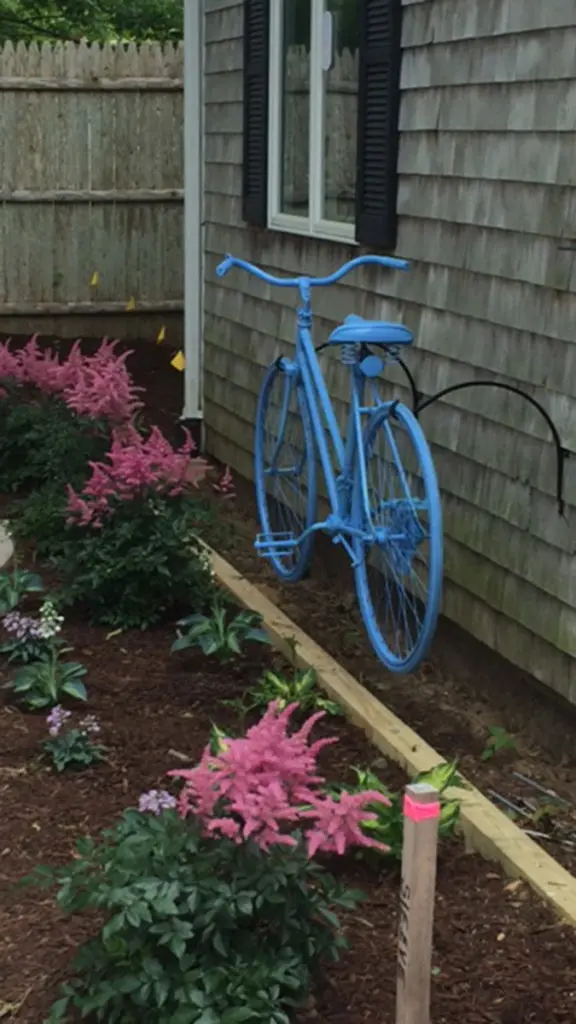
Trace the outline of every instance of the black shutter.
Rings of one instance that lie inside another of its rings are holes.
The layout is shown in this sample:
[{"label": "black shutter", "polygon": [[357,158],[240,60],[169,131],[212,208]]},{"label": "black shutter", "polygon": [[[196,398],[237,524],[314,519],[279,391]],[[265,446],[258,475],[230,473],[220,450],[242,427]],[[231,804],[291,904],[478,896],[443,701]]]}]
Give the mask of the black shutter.
[{"label": "black shutter", "polygon": [[400,86],[402,0],[360,0],[360,45],[356,209],[356,239],[367,246],[388,250],[395,249],[397,238],[397,176]]},{"label": "black shutter", "polygon": [[244,0],[244,82],[243,169],[243,217],[246,222],[259,226],[266,226],[267,222],[268,133],[269,52],[269,0]]}]

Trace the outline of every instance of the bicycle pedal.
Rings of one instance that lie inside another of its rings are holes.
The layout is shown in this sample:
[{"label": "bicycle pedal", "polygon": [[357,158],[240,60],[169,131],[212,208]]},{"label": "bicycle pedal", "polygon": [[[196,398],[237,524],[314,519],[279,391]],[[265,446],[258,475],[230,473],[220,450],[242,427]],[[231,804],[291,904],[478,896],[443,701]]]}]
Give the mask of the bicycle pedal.
[{"label": "bicycle pedal", "polygon": [[279,533],[259,534],[256,538],[254,546],[259,556],[264,558],[277,557],[285,557],[293,553],[296,543],[296,538],[292,532],[277,532]]}]

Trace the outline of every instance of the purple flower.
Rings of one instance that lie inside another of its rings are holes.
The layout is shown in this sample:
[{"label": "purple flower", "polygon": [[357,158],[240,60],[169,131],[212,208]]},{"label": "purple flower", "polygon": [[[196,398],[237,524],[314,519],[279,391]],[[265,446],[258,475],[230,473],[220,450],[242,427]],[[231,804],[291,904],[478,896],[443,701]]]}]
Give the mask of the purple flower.
[{"label": "purple flower", "polygon": [[158,816],[164,811],[176,807],[177,803],[176,798],[166,791],[151,790],[149,792],[142,794],[139,800],[138,808],[141,813],[152,813]]},{"label": "purple flower", "polygon": [[3,625],[7,632],[14,634],[17,640],[40,639],[42,635],[40,624],[38,621],[30,617],[25,616],[18,612],[14,611],[4,616],[2,621]]},{"label": "purple flower", "polygon": [[46,721],[49,727],[49,735],[54,738],[58,736],[65,723],[71,716],[71,712],[59,705],[54,707],[47,717]]}]

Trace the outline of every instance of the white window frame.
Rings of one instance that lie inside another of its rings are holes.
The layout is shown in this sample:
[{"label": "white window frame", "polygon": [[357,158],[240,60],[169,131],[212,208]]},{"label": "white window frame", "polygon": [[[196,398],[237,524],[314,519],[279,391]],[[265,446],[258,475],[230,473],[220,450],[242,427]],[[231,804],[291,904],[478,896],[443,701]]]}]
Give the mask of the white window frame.
[{"label": "white window frame", "polygon": [[283,4],[291,0],[270,0],[269,113],[268,122],[268,228],[299,235],[356,245],[356,223],[345,223],[327,220],[322,217],[324,185],[324,105],[325,101],[324,74],[322,64],[325,0],[311,0],[312,15],[311,22],[310,112],[309,119],[309,213],[307,217],[284,213],[280,210],[281,194],[282,123],[283,97]]}]

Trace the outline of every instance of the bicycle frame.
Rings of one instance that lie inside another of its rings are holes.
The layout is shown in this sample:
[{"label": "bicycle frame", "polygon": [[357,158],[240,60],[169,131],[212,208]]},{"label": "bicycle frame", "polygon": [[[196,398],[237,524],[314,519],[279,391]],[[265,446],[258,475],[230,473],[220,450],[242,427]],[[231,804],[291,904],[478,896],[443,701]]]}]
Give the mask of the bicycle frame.
[{"label": "bicycle frame", "polygon": [[[372,414],[393,403],[381,403],[368,409],[363,406],[364,380],[356,365],[349,365],[351,402],[347,418],[346,432],[343,438],[339,428],[332,404],[313,344],[310,330],[306,321],[308,311],[305,304],[303,309],[298,311],[296,357],[292,365],[300,376],[306,397],[316,444],[331,507],[331,514],[323,524],[315,524],[317,529],[328,528],[339,534],[362,536],[363,531],[350,523],[351,502],[354,473],[357,464],[361,477],[363,498],[366,505],[366,468],[362,444],[362,415],[366,413]],[[336,467],[330,453],[326,431],[334,451]],[[290,361],[284,360],[284,364],[290,373]],[[369,518],[369,511],[366,506],[364,512]]]},{"label": "bicycle frame", "polygon": [[[344,439],[338,426],[332,404],[313,344],[311,333],[312,320],[311,287],[332,285],[358,266],[372,264],[408,271],[410,264],[406,261],[392,258],[366,255],[351,260],[330,276],[323,278],[278,278],[243,260],[227,256],[217,269],[218,276],[223,276],[234,266],[242,268],[265,282],[276,286],[298,288],[303,305],[297,310],[296,356],[294,360],[282,358],[282,365],[287,373],[300,376],[310,414],[316,444],[328,492],[332,512],[324,522],[314,524],[303,533],[300,540],[310,533],[322,530],[332,532],[335,541],[343,543],[352,559],[354,555],[344,537],[364,537],[366,532],[351,522],[352,492],[356,464],[360,475],[361,490],[365,516],[370,521],[367,494],[367,475],[362,440],[363,433],[362,418],[392,406],[394,402],[384,402],[368,407],[363,405],[365,377],[356,361],[349,363],[351,386],[351,402]],[[327,441],[327,430],[336,458],[337,468],[335,472]],[[287,389],[282,418],[288,415],[289,393]]]}]

